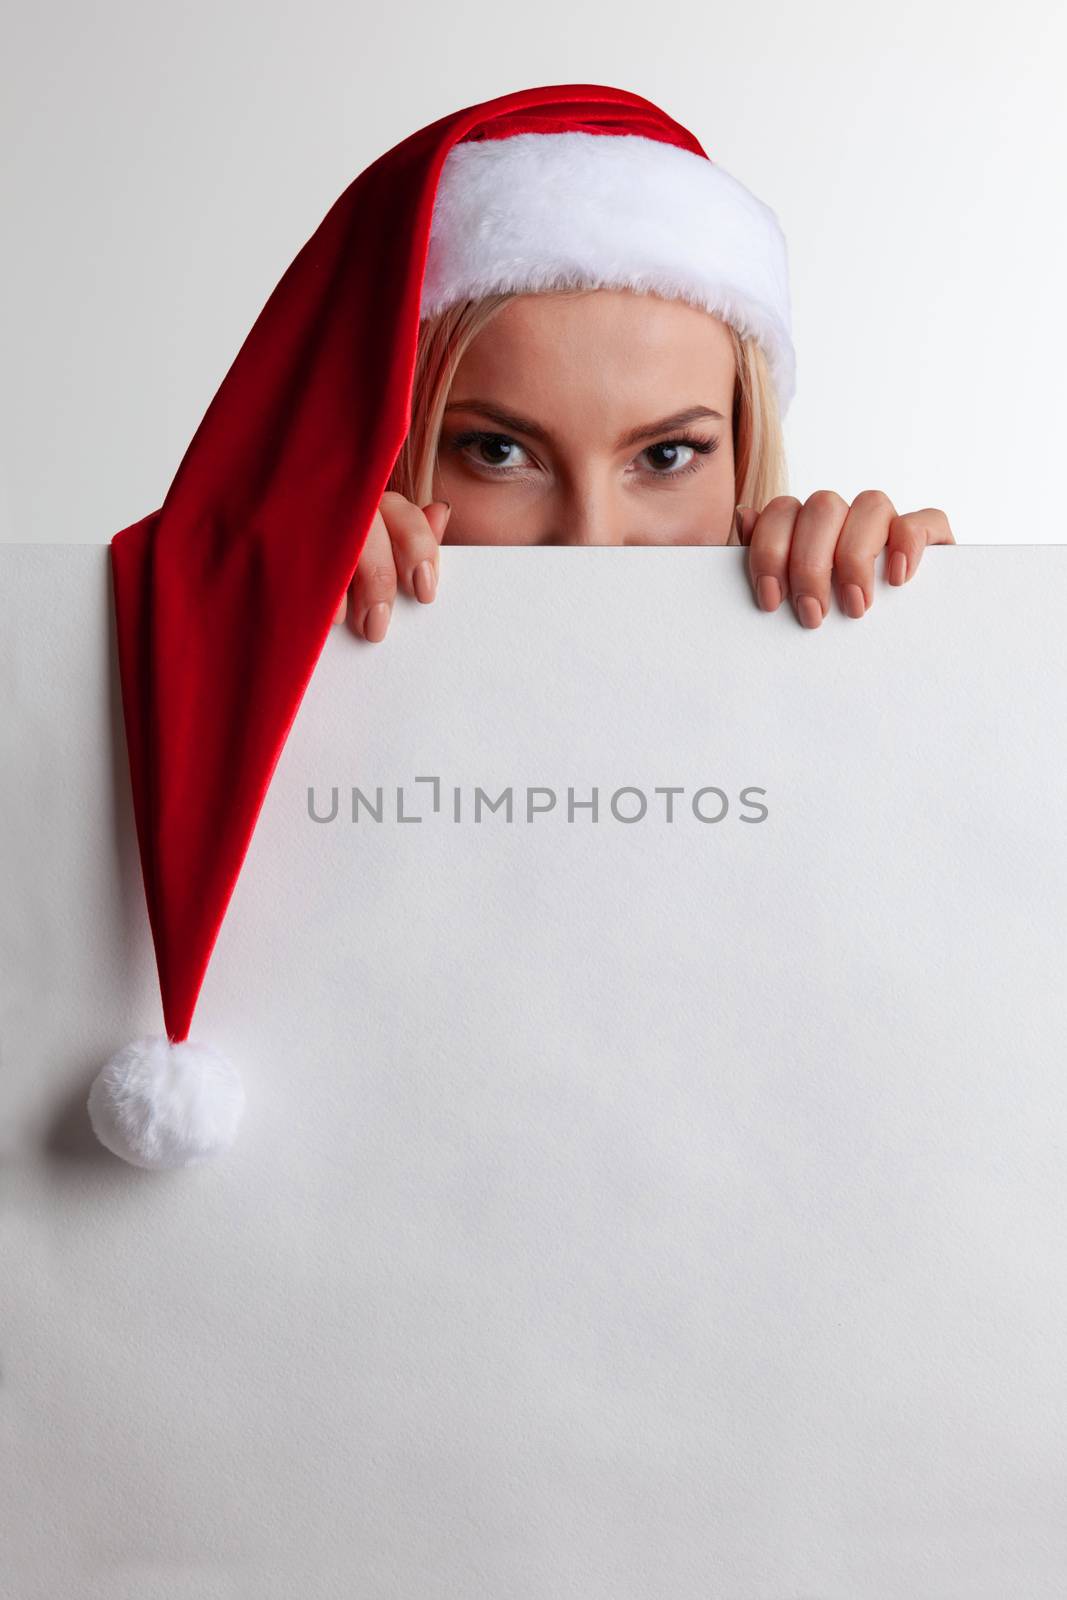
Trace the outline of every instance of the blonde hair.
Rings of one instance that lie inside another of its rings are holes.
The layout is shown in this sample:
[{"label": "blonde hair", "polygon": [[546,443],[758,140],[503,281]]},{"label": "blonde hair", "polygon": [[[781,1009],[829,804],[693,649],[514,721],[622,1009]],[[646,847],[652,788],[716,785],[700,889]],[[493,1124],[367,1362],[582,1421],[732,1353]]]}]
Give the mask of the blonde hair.
[{"label": "blonde hair", "polygon": [[[410,427],[386,486],[421,506],[431,501],[444,412],[457,368],[469,345],[514,294],[497,292],[480,299],[461,302],[420,323],[413,381]],[[762,509],[772,498],[786,492],[787,470],[779,407],[765,354],[756,340],[727,327],[733,341],[736,369],[733,409],[735,504]],[[735,526],[727,543],[739,543]],[[592,291],[554,290],[544,292],[587,293]]]}]

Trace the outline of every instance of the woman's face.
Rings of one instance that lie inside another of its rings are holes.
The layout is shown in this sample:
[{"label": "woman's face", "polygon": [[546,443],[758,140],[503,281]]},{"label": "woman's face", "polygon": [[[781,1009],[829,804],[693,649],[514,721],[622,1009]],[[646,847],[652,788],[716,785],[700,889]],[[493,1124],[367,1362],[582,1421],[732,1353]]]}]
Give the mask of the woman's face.
[{"label": "woman's face", "polygon": [[486,545],[618,545],[725,544],[730,537],[735,501],[732,420],[735,368],[732,339],[725,325],[703,310],[650,295],[600,289],[577,295],[529,294],[508,301],[470,344],[455,372],[443,424],[432,495],[452,503],[443,543]]}]

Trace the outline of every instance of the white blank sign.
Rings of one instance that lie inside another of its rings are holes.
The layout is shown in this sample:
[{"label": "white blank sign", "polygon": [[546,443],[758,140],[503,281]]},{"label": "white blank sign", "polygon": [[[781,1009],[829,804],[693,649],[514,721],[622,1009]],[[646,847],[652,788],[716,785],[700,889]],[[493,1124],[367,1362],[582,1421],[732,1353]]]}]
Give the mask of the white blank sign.
[{"label": "white blank sign", "polygon": [[93,1140],[83,1105],[94,1072],[115,1047],[163,1026],[128,791],[106,545],[2,548],[3,595],[2,1366],[1,1555],[17,1600],[333,1600],[1061,1600],[1067,1583],[1067,1251],[1065,606],[1067,547],[936,547],[904,589],[883,581],[864,620],[833,611],[817,632],[754,607],[740,549],[497,549],[445,546],[439,597],[429,607],[401,597],[382,645],[332,631],[284,749],[202,990],[191,1036],[217,1041],[240,1066],[250,1102],[237,1146],[217,1165],[158,1174],[125,1166]]}]

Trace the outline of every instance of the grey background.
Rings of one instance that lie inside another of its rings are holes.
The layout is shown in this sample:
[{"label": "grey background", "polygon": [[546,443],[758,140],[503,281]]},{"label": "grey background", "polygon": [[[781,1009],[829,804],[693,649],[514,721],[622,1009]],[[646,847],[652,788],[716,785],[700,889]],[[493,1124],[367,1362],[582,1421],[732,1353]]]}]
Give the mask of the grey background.
[{"label": "grey background", "polygon": [[91,6],[17,3],[7,8],[0,120],[0,195],[5,233],[0,300],[0,540],[99,542],[158,507],[219,382],[277,280],[349,181],[386,149],[451,109],[535,83],[612,82],[647,95],[692,129],[709,152],[779,213],[791,250],[799,390],[786,425],[793,491],[885,489],[899,510],[942,507],[961,543],[1037,542],[1061,537],[1046,508],[1060,504],[1067,251],[1062,182],[1067,9],[1021,0],[1008,9],[932,0],[858,7],[845,0],[733,5],[682,0],[663,13],[628,4],[551,0],[503,12],[461,0],[444,4],[266,0],[101,0]]}]

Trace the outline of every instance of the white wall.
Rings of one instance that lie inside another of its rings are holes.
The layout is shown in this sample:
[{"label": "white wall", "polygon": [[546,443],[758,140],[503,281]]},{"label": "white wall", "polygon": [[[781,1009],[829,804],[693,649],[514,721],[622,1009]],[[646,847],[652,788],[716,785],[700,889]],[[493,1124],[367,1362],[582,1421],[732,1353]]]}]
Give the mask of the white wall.
[{"label": "white wall", "polygon": [[787,426],[793,491],[886,489],[900,510],[941,506],[962,544],[1055,540],[1067,405],[1061,380],[1067,252],[1062,175],[1067,113],[1062,93],[1067,19],[1063,6],[1021,0],[1009,9],[913,0],[878,8],[836,0],[799,5],[682,0],[666,9],[546,0],[534,7],[489,7],[463,0],[373,6],[282,0],[132,0],[40,7],[22,1],[5,57],[1,197],[5,239],[0,321],[4,358],[0,539],[99,541],[157,507],[216,388],[274,284],[345,186],[383,150],[451,109],[531,84],[570,81],[614,82],[655,100],[695,132],[709,152],[777,210],[791,246],[799,389]]}]

